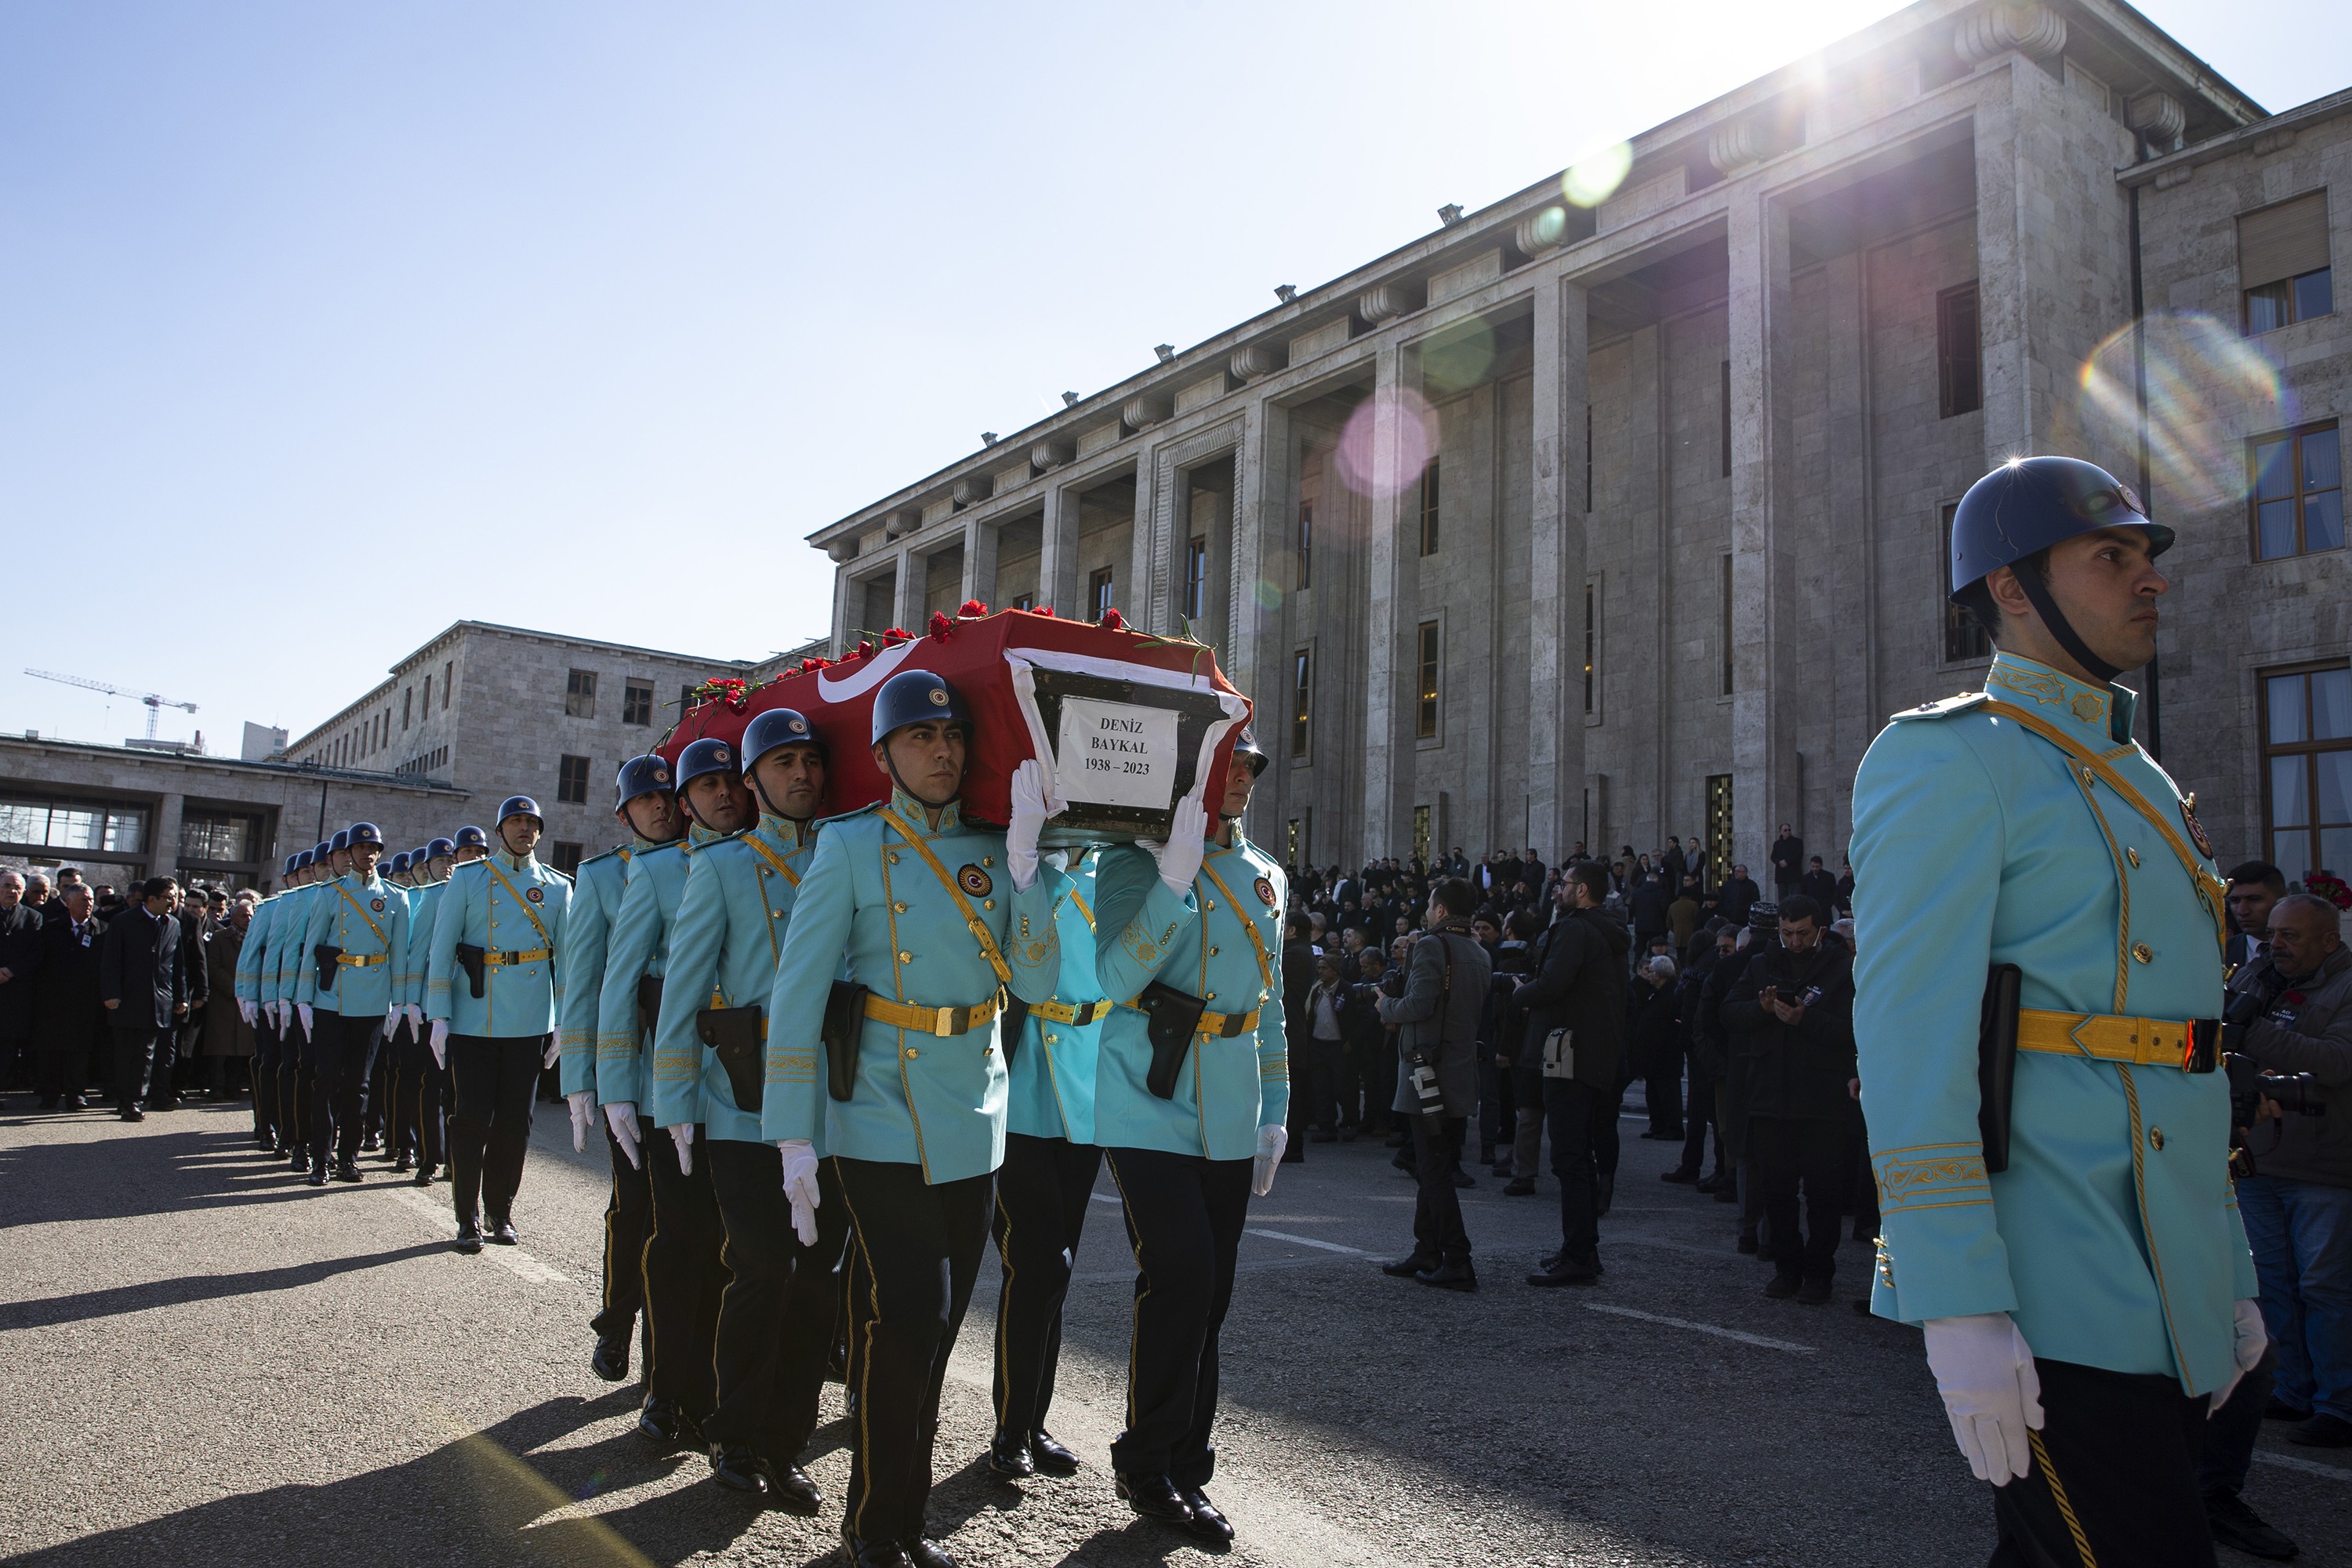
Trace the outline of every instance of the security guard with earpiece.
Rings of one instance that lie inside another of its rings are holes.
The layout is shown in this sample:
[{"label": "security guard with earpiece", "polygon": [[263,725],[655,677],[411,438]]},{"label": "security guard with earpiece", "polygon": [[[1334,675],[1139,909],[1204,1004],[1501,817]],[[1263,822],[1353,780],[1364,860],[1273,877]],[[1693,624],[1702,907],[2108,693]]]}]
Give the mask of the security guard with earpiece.
[{"label": "security guard with earpiece", "polygon": [[2224,888],[2192,804],[2132,736],[2137,696],[2115,679],[2152,658],[2164,578],[2155,562],[2174,539],[2122,484],[2091,463],[2043,456],[2004,464],[1968,490],[1950,530],[1952,597],[1987,625],[1997,649],[1982,689],[1897,714],[1864,759],[1854,786],[1855,1036],[1882,1219],[1873,1310],[1924,1328],[1926,1349],[1960,1449],[1994,1492],[1998,1564],[2213,1564],[2195,1464],[2206,1419],[2264,1350],[2255,1279],[2229,1174],[2229,1092],[2215,1058],[2223,981]]},{"label": "security guard with earpiece", "polygon": [[769,1001],[762,1129],[782,1153],[782,1178],[801,1241],[814,1244],[825,1198],[818,1171],[820,1137],[851,1219],[856,1284],[850,1293],[850,1381],[857,1409],[843,1541],[857,1568],[953,1563],[924,1532],[941,1385],[987,1240],[991,1176],[1003,1159],[1007,1082],[997,1021],[1006,992],[1033,1005],[1052,1000],[1060,963],[1050,881],[1040,874],[1037,844],[1045,814],[1043,769],[1025,761],[1012,778],[1012,822],[1006,832],[965,818],[960,800],[972,733],[970,713],[949,680],[915,668],[894,675],[874,695],[871,754],[894,784],[888,801],[826,822],[799,889]]},{"label": "security guard with earpiece", "polygon": [[798,1461],[813,1435],[837,1313],[838,1271],[849,1225],[837,1185],[821,1165],[817,1235],[806,1245],[793,1232],[779,1151],[762,1136],[766,1011],[800,883],[809,869],[828,777],[826,748],[802,712],[780,706],[753,716],[739,748],[742,775],[760,803],[757,826],[696,852],[671,937],[653,1062],[650,1111],[663,1130],[701,1128],[698,1160],[707,1167],[724,1229],[728,1278],[720,1299],[713,1348],[717,1405],[703,1426],[716,1483],[802,1515],[815,1515],[823,1498]]}]

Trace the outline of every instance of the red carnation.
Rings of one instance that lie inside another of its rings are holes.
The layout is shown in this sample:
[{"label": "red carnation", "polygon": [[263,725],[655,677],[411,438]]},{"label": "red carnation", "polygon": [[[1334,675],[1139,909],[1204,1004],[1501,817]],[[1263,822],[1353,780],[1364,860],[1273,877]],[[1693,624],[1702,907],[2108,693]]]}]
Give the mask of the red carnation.
[{"label": "red carnation", "polygon": [[1055,612],[1050,605],[1036,609],[1034,613],[1049,617],[1055,616]]},{"label": "red carnation", "polygon": [[1102,616],[1099,623],[1104,629],[1115,630],[1123,629],[1124,626],[1123,618],[1116,608],[1106,608]]},{"label": "red carnation", "polygon": [[883,646],[887,647],[912,640],[912,635],[900,627],[893,627],[886,630],[883,635]]},{"label": "red carnation", "polygon": [[875,653],[875,646],[871,639],[862,639],[851,656],[862,660],[871,658]]},{"label": "red carnation", "polygon": [[961,618],[978,618],[986,616],[989,613],[987,605],[976,598],[965,600],[959,609],[958,616]]},{"label": "red carnation", "polygon": [[933,612],[929,622],[929,633],[935,640],[946,641],[953,626],[951,619],[943,612]]}]

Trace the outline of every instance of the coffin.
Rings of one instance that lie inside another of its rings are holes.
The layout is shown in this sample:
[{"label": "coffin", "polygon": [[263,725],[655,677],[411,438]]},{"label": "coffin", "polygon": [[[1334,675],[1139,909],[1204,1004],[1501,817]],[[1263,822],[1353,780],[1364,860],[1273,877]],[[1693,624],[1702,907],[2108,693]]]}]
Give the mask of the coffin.
[{"label": "coffin", "polygon": [[970,815],[999,825],[1008,820],[1010,777],[1022,762],[1036,757],[1046,764],[1053,813],[1041,841],[1051,847],[1167,836],[1173,805],[1183,797],[1202,797],[1206,781],[1222,779],[1250,705],[1223,675],[1206,646],[1020,610],[934,617],[929,633],[878,646],[869,643],[847,659],[793,670],[761,687],[713,685],[659,747],[673,763],[690,742],[711,735],[735,743],[756,713],[779,705],[800,710],[829,746],[829,815],[855,810],[887,797],[888,779],[871,756],[871,710],[875,694],[894,674],[927,669],[949,679],[973,712],[977,734],[967,772],[963,803]]}]

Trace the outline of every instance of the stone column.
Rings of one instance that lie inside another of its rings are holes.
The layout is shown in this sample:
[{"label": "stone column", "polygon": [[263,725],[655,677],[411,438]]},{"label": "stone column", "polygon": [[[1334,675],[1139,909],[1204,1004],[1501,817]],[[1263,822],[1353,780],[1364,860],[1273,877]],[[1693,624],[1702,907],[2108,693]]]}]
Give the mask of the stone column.
[{"label": "stone column", "polygon": [[1778,820],[1786,816],[1782,720],[1777,697],[1784,674],[1773,614],[1785,585],[1775,535],[1780,520],[1790,511],[1788,488],[1794,458],[1786,406],[1775,382],[1788,361],[1786,342],[1790,327],[1789,251],[1786,210],[1757,184],[1733,193],[1729,205],[1728,323],[1732,438],[1732,557],[1734,858],[1756,870]]},{"label": "stone column", "polygon": [[1058,616],[1076,618],[1080,613],[1077,571],[1080,503],[1073,488],[1056,484],[1047,486],[1044,499],[1037,602],[1040,607],[1051,606]]},{"label": "stone column", "polygon": [[927,595],[928,553],[925,549],[908,545],[899,549],[892,625],[919,635],[924,616],[923,607]]},{"label": "stone column", "polygon": [[1988,469],[2012,454],[2028,454],[2035,450],[2028,279],[2020,205],[2031,183],[2021,163],[2028,150],[2021,137],[2016,92],[2018,71],[1985,77],[1974,118],[1980,376],[1985,465]]},{"label": "stone column", "polygon": [[1580,679],[1570,680],[1570,668],[1580,668],[1581,584],[1584,575],[1584,521],[1578,488],[1576,508],[1569,506],[1571,470],[1580,485],[1585,429],[1587,315],[1585,289],[1562,279],[1537,288],[1533,296],[1532,476],[1530,508],[1528,803],[1524,820],[1548,862],[1558,863],[1576,837],[1574,817],[1580,806],[1584,761]]},{"label": "stone column", "polygon": [[863,614],[863,581],[853,574],[849,565],[837,566],[834,598],[833,628],[830,657],[838,659],[851,644],[851,630],[856,617]]},{"label": "stone column", "polygon": [[[1404,689],[1410,659],[1404,629],[1412,583],[1402,531],[1412,510],[1402,438],[1407,421],[1402,415],[1374,419],[1364,563],[1366,648],[1365,676],[1362,853],[1367,859],[1398,853],[1411,826],[1404,795],[1414,772],[1414,743],[1403,722],[1409,708]],[[1417,351],[1391,342],[1374,351],[1375,400],[1391,406],[1419,393],[1420,369]]]},{"label": "stone column", "polygon": [[1132,626],[1164,634],[1171,629],[1163,617],[1154,618],[1154,564],[1161,556],[1162,537],[1158,526],[1158,452],[1149,448],[1138,452],[1129,563],[1115,584],[1113,600]]},{"label": "stone column", "polygon": [[964,535],[961,602],[977,599],[994,607],[1000,530],[995,521],[974,518],[967,520]]},{"label": "stone column", "polygon": [[[1281,626],[1279,592],[1260,597],[1260,584],[1267,580],[1267,541],[1285,541],[1294,489],[1290,474],[1288,411],[1268,398],[1258,397],[1247,405],[1242,444],[1236,454],[1227,627],[1220,657],[1229,679],[1258,707],[1273,713],[1283,709],[1278,690],[1259,689],[1262,679],[1283,679],[1282,660],[1261,645]],[[1270,746],[1269,720],[1255,721],[1260,744]]]},{"label": "stone column", "polygon": [[178,876],[184,796],[179,794],[164,794],[156,798],[150,822],[151,835],[147,857],[148,874]]}]

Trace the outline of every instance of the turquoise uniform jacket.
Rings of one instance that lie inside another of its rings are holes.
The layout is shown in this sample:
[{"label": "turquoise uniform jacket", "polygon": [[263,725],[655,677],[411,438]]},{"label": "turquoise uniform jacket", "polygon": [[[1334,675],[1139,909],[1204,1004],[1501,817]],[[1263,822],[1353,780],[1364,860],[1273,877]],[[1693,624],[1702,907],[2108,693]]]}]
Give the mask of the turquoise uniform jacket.
[{"label": "turquoise uniform jacket", "polygon": [[301,939],[308,927],[310,912],[319,896],[325,891],[325,885],[314,883],[284,895],[286,906],[278,917],[271,944],[257,979],[262,1001],[290,1005],[295,1001],[295,988],[300,979],[299,964],[306,959]]},{"label": "turquoise uniform jacket", "polygon": [[[1898,714],[1870,748],[1855,782],[1853,849],[1858,949],[1854,1030],[1883,1225],[1873,1310],[1903,1321],[2008,1310],[2035,1355],[2132,1373],[2173,1375],[2191,1396],[2220,1388],[2232,1371],[2232,1304],[2257,1289],[2228,1173],[2228,1092],[2224,1075],[2021,1050],[2016,1060],[2009,1169],[1988,1174],[1979,1131],[1978,1035],[1989,965],[2019,964],[2023,1008],[2178,1021],[2216,1017],[2223,1009],[2218,879],[2205,891],[2149,819],[2052,742],[1969,696]],[[1987,695],[2053,722],[2131,783],[2210,874],[2171,778],[2130,739],[2134,693],[2075,681],[2041,665],[2002,653],[1987,674]]]},{"label": "turquoise uniform jacket", "polygon": [[671,927],[683,898],[692,858],[719,837],[695,824],[686,838],[635,854],[628,863],[623,896],[607,940],[597,1004],[595,1087],[599,1102],[647,1106],[649,1094],[648,1041],[639,1025],[637,985],[641,976],[665,977]]},{"label": "turquoise uniform jacket", "polygon": [[[822,1066],[821,1024],[831,984],[844,974],[883,1000],[933,1009],[985,1005],[998,993],[1000,981],[945,885],[877,806],[824,823],[795,903],[771,995],[762,1128],[769,1141],[819,1138],[834,1157],[921,1165],[927,1183],[938,1184],[991,1173],[1002,1163],[1008,1085],[994,1017],[982,1026],[944,1037],[864,1018],[852,1099],[832,1100]],[[1002,952],[1014,994],[1034,1003],[1052,998],[1060,958],[1047,877],[1042,871],[1027,892],[1016,891],[1005,866],[1003,833],[962,821],[959,802],[945,807],[936,829],[927,828],[921,806],[898,791],[889,806],[924,842],[958,886]]]},{"label": "turquoise uniform jacket", "polygon": [[409,894],[408,948],[401,979],[400,1004],[422,1008],[425,998],[430,946],[440,900],[449,884],[445,880],[413,888]]},{"label": "turquoise uniform jacket", "polygon": [[[709,845],[695,854],[670,940],[666,984],[654,1054],[651,1111],[656,1127],[699,1123],[709,1140],[762,1142],[761,1114],[739,1107],[727,1071],[697,1032],[697,1014],[705,1007],[759,1007],[765,1018],[799,884],[810,867],[815,845],[815,828],[764,813],[754,830]],[[822,1138],[814,1141],[820,1157],[826,1152]]]},{"label": "turquoise uniform jacket", "polygon": [[563,1095],[596,1091],[596,1026],[612,925],[618,915],[630,861],[651,847],[640,838],[634,843],[583,860],[576,869],[572,904],[567,915],[563,960],[565,999],[558,1034],[560,1086]]},{"label": "turquoise uniform jacket", "polygon": [[[1134,1147],[1232,1161],[1255,1156],[1259,1127],[1286,1121],[1289,1086],[1278,955],[1286,890],[1282,868],[1235,830],[1234,847],[1210,844],[1189,898],[1180,899],[1161,881],[1152,856],[1134,845],[1108,847],[1097,856],[1097,974],[1106,995],[1130,1002],[1154,979],[1202,999],[1210,1012],[1259,1015],[1255,1030],[1230,1037],[1196,1036],[1182,1065],[1172,1099],[1157,1099],[1146,1088],[1151,1056],[1146,1016],[1129,1006],[1116,1005],[1102,1024],[1096,1087],[1094,1142],[1109,1148]],[[1223,879],[1230,898],[1210,879],[1211,870]]]},{"label": "turquoise uniform jacket", "polygon": [[[1080,1026],[1030,1015],[1009,1069],[1008,1131],[1085,1144],[1094,1142],[1095,1084],[1102,1017]],[[1095,979],[1093,902],[1096,895],[1095,856],[1089,851],[1065,872],[1045,872],[1052,883],[1061,960],[1054,1003],[1073,1007],[1102,998],[1103,993]]]},{"label": "turquoise uniform jacket", "polygon": [[239,946],[233,990],[238,1000],[258,1004],[261,1000],[261,978],[273,939],[271,933],[286,903],[287,894],[280,894],[262,900],[250,920],[245,940]]},{"label": "turquoise uniform jacket", "polygon": [[[347,1016],[383,1016],[395,1001],[398,974],[405,965],[408,942],[407,894],[379,878],[361,879],[353,872],[330,881],[311,905],[300,942],[295,1001]],[[331,987],[320,987],[320,970],[310,954],[320,945],[339,948],[346,960],[373,959],[373,963],[338,963]]]},{"label": "turquoise uniform jacket", "polygon": [[[564,920],[572,886],[569,879],[528,856],[519,860],[501,848],[489,857],[457,867],[437,904],[426,967],[425,1013],[429,1019],[447,1019],[452,1034],[474,1037],[510,1038],[552,1034],[559,1016],[558,968]],[[469,977],[457,962],[456,948],[462,942],[507,955],[546,952],[547,957],[485,966],[484,996],[474,998]]]}]

